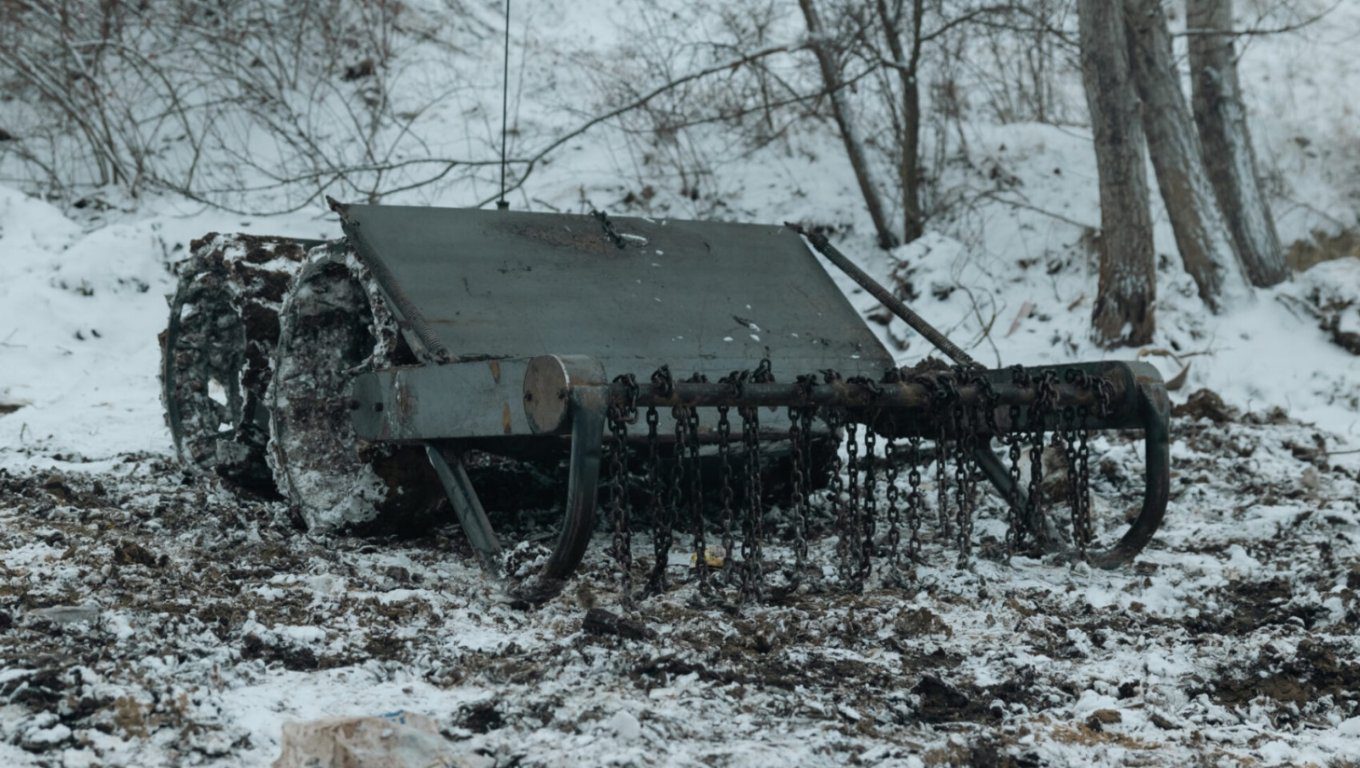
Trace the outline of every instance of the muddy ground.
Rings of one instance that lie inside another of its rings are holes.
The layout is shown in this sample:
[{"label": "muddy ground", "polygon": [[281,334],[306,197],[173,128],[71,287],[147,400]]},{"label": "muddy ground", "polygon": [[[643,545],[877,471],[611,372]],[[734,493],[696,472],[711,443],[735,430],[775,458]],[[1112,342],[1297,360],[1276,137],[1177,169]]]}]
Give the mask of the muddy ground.
[{"label": "muddy ground", "polygon": [[[1354,470],[1332,464],[1328,434],[1268,413],[1245,416],[1209,405],[1178,418],[1171,506],[1162,532],[1134,565],[1114,572],[1002,554],[1003,510],[989,504],[977,526],[978,555],[968,569],[955,568],[953,552],[930,540],[914,579],[899,588],[875,579],[862,595],[827,589],[764,605],[705,604],[684,578],[687,552],[675,556],[673,590],[624,609],[600,534],[569,591],[539,610],[515,608],[479,574],[457,528],[448,522],[418,539],[307,537],[280,503],[243,500],[185,474],[164,455],[128,455],[97,465],[55,456],[59,469],[0,473],[0,762],[23,765],[264,765],[278,754],[281,723],[333,714],[377,714],[402,709],[432,716],[470,765],[650,764],[759,765],[776,761],[812,765],[1360,765],[1360,487]],[[1113,435],[1097,441],[1096,509],[1107,541],[1137,493],[1138,445]],[[834,539],[814,542],[814,554],[831,564]],[[650,543],[638,536],[634,548],[645,566]]]}]

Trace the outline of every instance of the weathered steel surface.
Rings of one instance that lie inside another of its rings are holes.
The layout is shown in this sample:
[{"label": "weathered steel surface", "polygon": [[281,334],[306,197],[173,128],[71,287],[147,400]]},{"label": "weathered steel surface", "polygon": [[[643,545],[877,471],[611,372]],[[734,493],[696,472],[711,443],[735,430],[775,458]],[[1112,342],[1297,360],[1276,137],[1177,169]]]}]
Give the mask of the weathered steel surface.
[{"label": "weathered steel surface", "polygon": [[382,287],[413,346],[431,362],[581,353],[599,359],[611,376],[625,371],[645,375],[665,363],[680,377],[698,371],[715,378],[769,356],[784,377],[832,367],[846,375],[880,375],[893,361],[797,234],[781,226],[619,218],[611,222],[625,247],[617,247],[598,220],[584,215],[354,205],[341,207],[343,226]]},{"label": "weathered steel surface", "polygon": [[364,440],[398,442],[445,438],[474,438],[533,435],[526,418],[522,400],[527,360],[505,359],[381,370],[356,376],[351,388],[351,417],[357,435]]}]

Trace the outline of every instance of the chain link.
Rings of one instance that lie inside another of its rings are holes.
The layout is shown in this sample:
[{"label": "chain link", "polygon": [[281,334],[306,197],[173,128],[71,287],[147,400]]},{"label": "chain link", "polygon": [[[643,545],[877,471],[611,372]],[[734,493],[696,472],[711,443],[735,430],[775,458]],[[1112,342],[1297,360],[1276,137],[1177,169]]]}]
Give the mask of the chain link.
[{"label": "chain link", "polygon": [[[695,576],[702,590],[707,590],[709,568],[705,534],[705,523],[703,513],[702,478],[702,466],[700,460],[699,422],[698,409],[688,407],[685,420],[686,444],[688,451],[687,463],[688,489],[691,529],[695,562]],[[696,373],[686,381],[693,383],[706,383],[708,379],[701,374]]]},{"label": "chain link", "polygon": [[743,600],[759,599],[762,589],[763,573],[761,564],[762,510],[760,471],[759,416],[755,407],[743,407],[738,409],[742,422],[746,479],[746,512],[743,523],[741,594]]},{"label": "chain link", "polygon": [[913,435],[908,438],[909,462],[908,480],[910,489],[907,498],[907,525],[910,532],[907,549],[908,557],[913,565],[913,576],[915,571],[915,563],[919,560],[921,543],[920,534],[922,519],[923,497],[921,491],[922,476],[921,471],[921,437]]},{"label": "chain link", "polygon": [[884,450],[885,464],[885,510],[888,526],[886,537],[890,569],[894,579],[900,578],[901,567],[900,554],[901,529],[900,522],[900,491],[898,484],[900,469],[901,452],[896,437],[890,435],[885,438]]},{"label": "chain link", "polygon": [[734,519],[734,512],[733,508],[734,494],[731,484],[731,427],[728,406],[718,406],[717,438],[718,444],[722,540],[723,553],[722,570],[725,584],[731,585],[735,550]]},{"label": "chain link", "polygon": [[[648,471],[652,505],[654,565],[649,577],[648,592],[653,594],[665,591],[669,554],[673,541],[673,508],[668,502],[671,498],[669,481],[673,475],[668,473],[663,487],[661,459],[659,447],[659,415],[656,407],[649,407],[645,416],[648,428],[649,466]],[[651,376],[653,390],[662,396],[668,396],[674,392],[674,382],[668,366],[663,365]]]},{"label": "chain link", "polygon": [[863,510],[861,516],[861,558],[856,580],[861,584],[871,575],[875,547],[876,521],[875,517],[877,488],[876,466],[877,460],[877,436],[871,424],[865,426],[865,457]]},{"label": "chain link", "polygon": [[613,535],[610,553],[615,561],[625,602],[631,601],[631,582],[632,561],[631,546],[631,510],[627,472],[629,461],[627,432],[630,424],[636,423],[638,415],[636,403],[639,388],[635,377],[631,373],[616,377],[615,383],[623,384],[626,394],[623,402],[611,402],[607,412],[607,419],[612,439],[610,455],[611,483],[611,516],[613,524]]},{"label": "chain link", "polygon": [[790,406],[787,413],[790,423],[789,436],[792,464],[792,483],[790,503],[794,513],[794,536],[795,574],[801,575],[806,562],[807,505],[805,491],[805,485],[807,473],[807,459],[802,431],[802,408]]}]

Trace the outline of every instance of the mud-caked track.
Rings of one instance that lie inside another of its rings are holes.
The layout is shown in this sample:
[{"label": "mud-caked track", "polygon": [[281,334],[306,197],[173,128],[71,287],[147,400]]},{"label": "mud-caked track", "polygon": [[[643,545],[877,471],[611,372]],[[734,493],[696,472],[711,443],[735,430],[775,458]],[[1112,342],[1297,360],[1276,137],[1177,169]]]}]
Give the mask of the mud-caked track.
[{"label": "mud-caked track", "polygon": [[315,251],[299,274],[282,311],[276,367],[267,398],[271,436],[268,460],[281,489],[311,530],[325,530],[373,523],[410,529],[427,525],[440,503],[441,490],[422,449],[364,442],[357,438],[350,417],[349,384],[357,373],[415,363],[415,358],[401,338],[396,323],[364,266],[342,241]]},{"label": "mud-caked track", "polygon": [[303,243],[280,238],[213,233],[191,243],[191,256],[178,266],[179,284],[172,300],[168,328],[159,336],[162,350],[162,396],[170,429],[181,463],[195,471],[219,478],[233,489],[264,497],[277,497],[278,492],[264,456],[269,437],[265,395],[271,378],[279,329],[279,313],[293,278],[307,254]]}]

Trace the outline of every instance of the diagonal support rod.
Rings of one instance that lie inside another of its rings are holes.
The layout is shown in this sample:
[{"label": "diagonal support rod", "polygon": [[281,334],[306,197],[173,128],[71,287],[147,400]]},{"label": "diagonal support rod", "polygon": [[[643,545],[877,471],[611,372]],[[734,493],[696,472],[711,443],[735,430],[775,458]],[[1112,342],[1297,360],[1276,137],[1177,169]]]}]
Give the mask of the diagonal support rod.
[{"label": "diagonal support rod", "polygon": [[451,463],[437,446],[426,444],[427,456],[440,481],[470,544],[476,552],[484,570],[493,574],[499,573],[501,545],[473,487],[460,455],[455,454]]},{"label": "diagonal support rod", "polygon": [[853,280],[877,299],[887,308],[920,334],[957,364],[972,367],[981,367],[971,357],[884,287],[867,274],[831,244],[825,236],[819,233],[806,231],[802,226],[791,222],[785,222],[785,226],[807,239],[815,249]]}]

